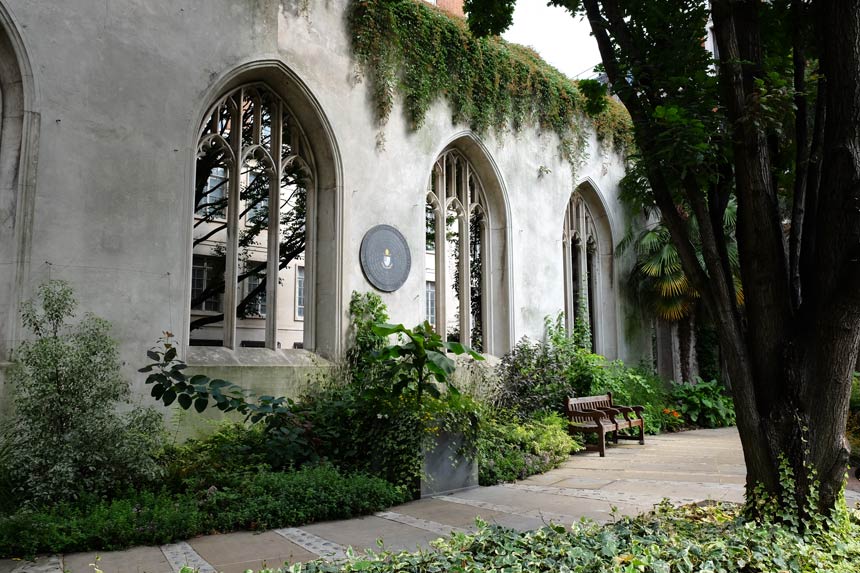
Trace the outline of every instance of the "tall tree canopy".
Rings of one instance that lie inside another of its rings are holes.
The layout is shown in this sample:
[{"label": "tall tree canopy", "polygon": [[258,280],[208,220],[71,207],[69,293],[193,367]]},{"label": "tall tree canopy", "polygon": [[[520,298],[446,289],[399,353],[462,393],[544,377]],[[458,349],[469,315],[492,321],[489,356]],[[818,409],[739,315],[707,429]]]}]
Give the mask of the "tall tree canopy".
[{"label": "tall tree canopy", "polygon": [[[588,17],[613,92],[626,106],[634,123],[637,148],[636,169],[642,173],[643,200],[655,204],[678,252],[683,270],[715,320],[730,376],[748,473],[747,498],[755,502],[756,483],[768,494],[792,494],[806,510],[827,512],[835,506],[846,471],[848,448],[844,435],[852,371],[856,363],[860,341],[860,49],[860,0],[713,0],[553,0],[548,3]],[[514,0],[465,0],[471,28],[480,34],[497,33],[510,24]],[[744,304],[739,306],[730,255],[722,222],[732,196],[737,199],[737,239]],[[786,493],[779,477],[781,459],[793,472],[797,483]],[[706,38],[712,33],[716,52],[706,50]]]}]

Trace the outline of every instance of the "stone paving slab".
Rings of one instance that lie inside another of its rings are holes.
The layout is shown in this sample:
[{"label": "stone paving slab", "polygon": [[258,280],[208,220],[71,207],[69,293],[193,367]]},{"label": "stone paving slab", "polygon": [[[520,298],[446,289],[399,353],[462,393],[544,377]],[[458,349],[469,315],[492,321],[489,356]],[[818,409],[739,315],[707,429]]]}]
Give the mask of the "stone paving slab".
[{"label": "stone paving slab", "polygon": [[474,529],[476,518],[480,517],[487,522],[503,514],[501,512],[478,508],[473,506],[459,504],[431,498],[432,499],[424,499],[397,506],[396,512],[415,517],[466,529]]},{"label": "stone paving slab", "polygon": [[369,516],[347,520],[325,522],[301,527],[301,529],[344,546],[350,546],[357,550],[370,549],[376,551],[381,550],[376,541],[381,538],[384,542],[384,549],[393,550],[414,550],[418,547],[429,547],[429,542],[440,537],[440,534],[374,516]]},{"label": "stone paving slab", "polygon": [[262,533],[240,532],[224,535],[206,536],[193,539],[188,542],[199,555],[217,571],[225,573],[241,573],[248,569],[258,570],[267,565],[274,568],[283,566],[285,562],[304,562],[317,559],[318,555],[304,549],[272,531]]},{"label": "stone paving slab", "polygon": [[5,573],[62,573],[61,558],[57,555],[49,555],[37,558],[33,561],[11,559],[5,560],[0,560],[0,572]]},{"label": "stone paving slab", "polygon": [[77,553],[65,556],[63,560],[63,573],[93,573],[93,567],[89,564],[97,564],[98,568],[106,572],[115,573],[175,573],[160,547],[137,547],[125,551]]}]

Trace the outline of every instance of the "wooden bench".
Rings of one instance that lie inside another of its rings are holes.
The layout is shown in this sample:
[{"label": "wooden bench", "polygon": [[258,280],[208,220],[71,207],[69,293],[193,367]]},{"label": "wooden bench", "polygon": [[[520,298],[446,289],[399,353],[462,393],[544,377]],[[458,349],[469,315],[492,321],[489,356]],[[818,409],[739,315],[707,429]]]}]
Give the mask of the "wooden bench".
[{"label": "wooden bench", "polygon": [[[574,398],[568,397],[565,402],[565,410],[569,419],[568,429],[570,433],[596,433],[598,438],[598,444],[596,448],[600,453],[600,457],[605,457],[605,439],[607,434],[612,433],[616,444],[619,439],[636,439],[644,446],[644,420],[642,416],[643,406],[625,406],[613,404],[611,391],[605,395]],[[638,436],[619,435],[619,430],[629,429],[638,428]],[[595,446],[586,446],[586,449],[594,450]]]}]

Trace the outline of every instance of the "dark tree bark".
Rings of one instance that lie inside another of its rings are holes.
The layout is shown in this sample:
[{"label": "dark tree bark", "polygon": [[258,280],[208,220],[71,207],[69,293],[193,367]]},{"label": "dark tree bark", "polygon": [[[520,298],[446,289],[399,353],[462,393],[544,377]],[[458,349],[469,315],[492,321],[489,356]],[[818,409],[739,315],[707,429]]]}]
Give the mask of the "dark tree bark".
[{"label": "dark tree bark", "polygon": [[[721,191],[715,187],[706,193],[695,173],[688,173],[678,184],[667,179],[652,111],[665,97],[653,80],[661,71],[648,66],[620,0],[583,0],[611,84],[631,114],[654,198],[679,252],[684,269],[716,323],[725,364],[731,381],[747,469],[748,500],[761,485],[767,494],[792,495],[805,510],[829,512],[836,503],[846,469],[848,449],[844,435],[851,378],[860,343],[860,81],[860,1],[793,3],[796,20],[812,13],[816,19],[815,47],[821,74],[813,119],[809,119],[809,96],[805,91],[806,56],[800,31],[794,36],[796,158],[791,227],[786,238],[777,192],[774,138],[760,119],[759,82],[764,78],[761,1],[719,0],[712,2],[713,23],[720,55],[721,97],[731,139],[727,165],[738,201],[737,235],[745,302],[740,308],[730,274],[720,220]],[[677,210],[679,192],[696,217],[704,265],[697,258],[686,221]],[[780,460],[786,460],[798,483],[791,491],[781,491]],[[806,502],[813,489],[813,478],[820,480],[820,492],[811,505]]]}]

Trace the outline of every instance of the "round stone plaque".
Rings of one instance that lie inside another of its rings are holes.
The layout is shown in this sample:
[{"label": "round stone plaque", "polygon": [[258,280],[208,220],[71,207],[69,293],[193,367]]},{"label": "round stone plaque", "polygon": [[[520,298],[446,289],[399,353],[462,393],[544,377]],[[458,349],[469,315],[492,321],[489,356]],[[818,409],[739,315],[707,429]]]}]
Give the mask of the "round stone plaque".
[{"label": "round stone plaque", "polygon": [[411,267],[411,256],[405,237],[393,226],[383,224],[374,227],[367,231],[360,246],[360,262],[364,273],[368,281],[376,288],[384,292],[393,292],[404,284],[409,274]]}]

